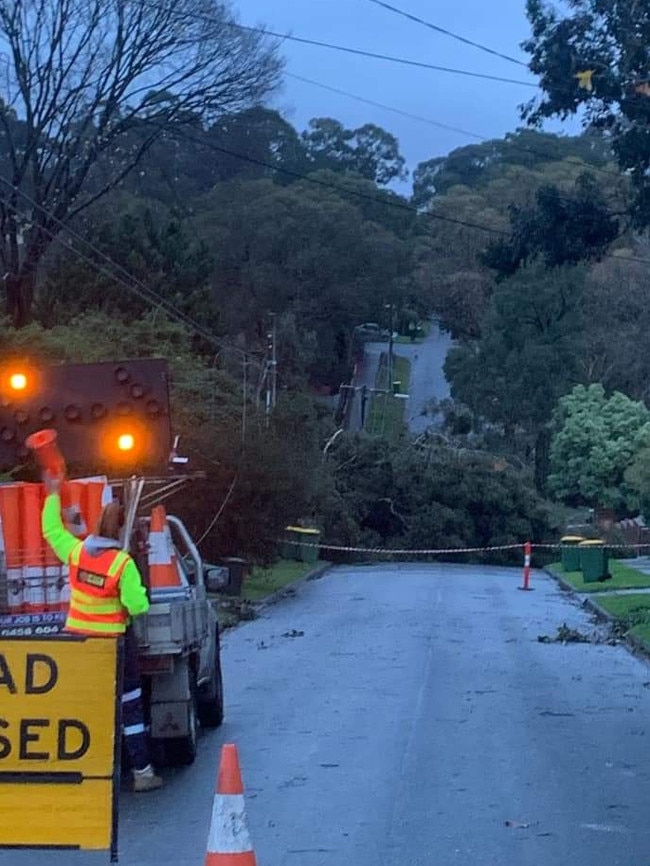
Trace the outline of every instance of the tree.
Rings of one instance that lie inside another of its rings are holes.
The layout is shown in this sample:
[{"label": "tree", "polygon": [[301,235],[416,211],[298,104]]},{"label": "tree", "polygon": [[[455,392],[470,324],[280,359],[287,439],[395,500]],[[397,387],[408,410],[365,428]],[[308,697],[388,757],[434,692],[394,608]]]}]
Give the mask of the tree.
[{"label": "tree", "polygon": [[242,112],[224,116],[207,131],[206,143],[224,151],[221,155],[213,150],[210,158],[215,170],[214,182],[229,180],[238,176],[253,178],[267,177],[280,182],[293,182],[294,178],[278,173],[273,169],[284,169],[297,173],[304,171],[306,158],[303,143],[297,131],[279,112],[258,105]]},{"label": "tree", "polygon": [[[369,203],[327,187],[300,180],[284,188],[268,179],[220,184],[203,201],[195,223],[219,264],[212,278],[214,294],[227,331],[264,335],[270,310],[277,314],[291,345],[290,356],[299,357],[314,381],[337,386],[349,373],[351,336],[356,325],[385,316],[384,304],[391,301],[399,305],[408,290],[407,279],[410,269],[410,244],[374,220],[364,219],[363,209]],[[330,173],[319,174],[328,184],[332,179]],[[314,340],[319,350],[314,355]]]},{"label": "tree", "polygon": [[405,161],[400,153],[397,139],[387,131],[373,124],[367,124],[355,130],[348,130],[338,121],[328,118],[318,118],[310,121],[309,129],[303,133],[302,138],[306,151],[308,165],[314,170],[327,169],[339,172],[353,172],[380,185],[386,185],[394,180],[404,180],[408,174],[405,168]]},{"label": "tree", "polygon": [[511,210],[512,236],[506,240],[492,243],[485,256],[485,262],[502,276],[512,276],[521,265],[532,261],[539,257],[550,267],[572,264],[601,256],[618,236],[620,231],[618,221],[611,215],[601,190],[593,176],[585,173],[579,177],[571,194],[564,193],[556,186],[543,186],[537,191],[535,207],[523,208],[512,205]]},{"label": "tree", "polygon": [[[580,379],[589,383],[601,382],[608,392],[619,390],[633,399],[650,402],[650,275],[646,266],[640,262],[630,261],[628,251],[621,250],[618,255],[609,257],[591,268],[585,287],[583,314],[584,328],[584,354],[580,361]],[[648,254],[642,245],[634,251],[642,260]]]},{"label": "tree", "polygon": [[[422,244],[418,280],[444,323],[457,339],[480,338],[481,326],[494,287],[495,275],[486,265],[486,248],[502,233],[504,240],[495,246],[501,255],[487,260],[501,275],[513,272],[519,264],[541,255],[551,264],[599,254],[616,233],[617,220],[609,211],[621,212],[626,207],[626,179],[614,169],[592,181],[587,166],[607,164],[608,150],[600,135],[588,134],[575,138],[544,135],[526,129],[505,138],[456,150],[444,158],[420,165],[416,171],[414,203],[432,217],[420,221],[428,230],[428,244]],[[596,252],[590,246],[592,239],[598,244]],[[477,230],[476,226],[485,226],[488,231]]]},{"label": "tree", "polygon": [[[81,4],[73,0],[0,0],[0,37],[8,48],[3,76],[7,86],[0,108],[3,153],[10,165],[10,177],[1,179],[5,187],[0,208],[0,256],[4,270],[7,310],[16,325],[25,325],[31,314],[38,266],[62,226],[118,184],[135,167],[149,148],[172,126],[201,118],[214,119],[229,111],[240,110],[265,97],[277,84],[280,68],[276,46],[263,35],[239,28],[226,5],[218,0],[206,0],[198,15],[195,0],[181,0],[173,4],[152,4],[130,0],[90,0]],[[133,130],[140,134],[134,143]]]},{"label": "tree", "polygon": [[458,148],[445,157],[437,158],[421,163],[414,172],[413,203],[418,208],[430,209],[435,198],[447,194],[456,186],[483,188],[495,180],[507,174],[508,168],[525,169],[527,173],[546,171],[549,165],[565,162],[574,166],[579,173],[589,166],[604,166],[612,159],[605,137],[592,133],[587,133],[577,137],[561,136],[528,129],[524,129],[507,135],[502,139],[495,139]]},{"label": "tree", "polygon": [[363,545],[415,549],[482,547],[503,544],[520,544],[524,538],[544,540],[550,531],[549,519],[528,478],[510,470],[496,471],[491,457],[461,457],[445,447],[422,450],[411,447],[407,449],[385,440],[360,436],[342,438],[329,456],[330,484],[324,486],[320,505],[326,536],[341,545]]},{"label": "tree", "polygon": [[462,344],[450,352],[445,369],[450,382],[453,397],[471,408],[475,415],[501,426],[511,447],[515,444],[517,431],[524,434],[525,441],[535,448],[537,487],[542,491],[547,471],[547,444],[546,428],[558,400],[579,380],[578,369],[582,340],[582,318],[581,311],[585,274],[574,268],[558,269],[552,272],[538,264],[524,269],[498,285],[483,324],[480,340]]},{"label": "tree", "polygon": [[[210,279],[216,265],[207,244],[193,233],[179,215],[157,202],[139,199],[129,195],[112,193],[78,217],[74,224],[85,239],[133,277],[193,318],[216,332],[219,328],[219,318],[210,287]],[[99,271],[84,261],[70,255],[68,250],[54,247],[46,257],[41,287],[35,309],[40,320],[50,326],[68,321],[71,309],[78,313],[100,309],[138,317],[151,306],[127,291],[105,270]]]},{"label": "tree", "polygon": [[541,0],[527,0],[527,14],[532,26],[532,36],[523,46],[531,56],[530,69],[539,77],[543,95],[525,106],[524,116],[530,124],[538,124],[546,118],[555,117],[565,118],[580,113],[586,126],[606,131],[620,167],[631,174],[636,190],[636,198],[633,211],[638,226],[647,226],[650,220],[650,92],[647,48],[650,43],[650,8],[646,3],[618,2],[611,0],[570,0],[571,14],[564,16],[553,6]]},{"label": "tree", "polygon": [[561,399],[555,415],[556,430],[551,447],[551,473],[548,487],[560,498],[571,504],[582,504],[612,508],[621,513],[635,508],[638,502],[634,488],[626,479],[626,472],[643,449],[650,447],[650,412],[643,403],[633,401],[618,391],[608,397],[602,385],[596,384],[588,387],[578,386],[568,395]]}]

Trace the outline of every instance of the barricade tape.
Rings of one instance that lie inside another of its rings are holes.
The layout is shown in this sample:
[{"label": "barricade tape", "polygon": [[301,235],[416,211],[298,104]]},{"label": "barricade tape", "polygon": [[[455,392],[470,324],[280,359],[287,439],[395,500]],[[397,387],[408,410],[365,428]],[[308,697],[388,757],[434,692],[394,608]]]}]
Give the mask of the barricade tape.
[{"label": "barricade tape", "polygon": [[[498,552],[520,550],[525,547],[525,543],[496,546],[457,548],[411,549],[370,548],[365,547],[345,546],[282,539],[279,543],[287,543],[298,547],[313,548],[338,552],[349,552],[382,555],[409,555],[418,556]],[[650,543],[643,544],[604,544],[608,550],[631,550],[650,549]],[[559,542],[554,543],[531,543],[532,550],[560,550],[565,546]]]},{"label": "barricade tape", "polygon": [[414,555],[419,556],[449,554],[455,554],[510,551],[522,549],[523,545],[518,544],[477,548],[450,548],[428,549],[401,549],[371,548],[311,543],[307,542],[291,541],[290,544],[301,547],[314,548],[339,552],[350,552],[380,555]]}]

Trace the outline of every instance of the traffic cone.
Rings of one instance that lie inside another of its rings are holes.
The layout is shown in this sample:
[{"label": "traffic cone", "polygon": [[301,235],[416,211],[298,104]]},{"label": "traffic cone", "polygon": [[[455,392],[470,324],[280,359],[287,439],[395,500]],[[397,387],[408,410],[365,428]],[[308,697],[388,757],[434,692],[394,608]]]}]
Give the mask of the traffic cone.
[{"label": "traffic cone", "polygon": [[[73,507],[70,483],[66,480],[67,470],[65,460],[57,443],[57,432],[53,429],[44,429],[32,434],[26,439],[25,444],[33,453],[44,475],[46,474],[61,481],[60,496],[63,510]],[[73,510],[73,518],[76,518],[76,512]]]},{"label": "traffic cone", "polygon": [[256,860],[247,826],[243,788],[236,745],[227,744],[222,747],[220,764],[215,793],[205,862],[205,866],[256,866]]},{"label": "traffic cone", "polygon": [[23,608],[26,613],[41,613],[46,611],[45,549],[46,545],[41,532],[41,484],[24,484],[21,488],[22,559],[24,584]]},{"label": "traffic cone", "polygon": [[22,491],[23,483],[0,484],[0,516],[2,520],[3,540],[8,586],[8,603],[9,613],[16,614],[25,612],[25,590],[22,533]]},{"label": "traffic cone", "polygon": [[66,465],[57,443],[57,434],[56,430],[50,429],[44,429],[32,434],[27,438],[26,443],[27,447],[33,451],[42,470],[57,478],[63,478],[66,473]]},{"label": "traffic cone", "polygon": [[158,505],[152,509],[149,537],[149,550],[148,557],[150,586],[151,590],[162,589],[178,589],[187,587],[187,581],[178,564],[168,524],[164,506]]}]

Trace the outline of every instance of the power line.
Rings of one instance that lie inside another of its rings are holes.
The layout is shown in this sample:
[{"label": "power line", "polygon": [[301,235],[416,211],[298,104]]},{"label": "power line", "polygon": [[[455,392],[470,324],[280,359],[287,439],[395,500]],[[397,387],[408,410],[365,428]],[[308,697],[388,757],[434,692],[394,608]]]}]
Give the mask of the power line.
[{"label": "power line", "polygon": [[293,73],[285,72],[285,76],[355,100],[362,103],[398,114],[404,117],[421,122],[434,127],[453,132],[482,141],[488,141],[487,137],[419,115],[363,97],[327,84],[299,75]]},{"label": "power line", "polygon": [[538,88],[536,83],[459,69],[446,67],[423,62],[336,44],[274,31],[263,28],[244,25],[238,22],[224,22],[204,13],[197,12],[189,13],[180,13],[159,4],[148,3],[144,0],[144,4],[159,10],[162,8],[171,17],[175,17],[181,20],[185,20],[189,17],[222,27],[227,26],[246,32],[250,32],[273,37],[281,40],[285,40],[335,51],[384,61],[392,63],[474,78],[527,87]]},{"label": "power line", "polygon": [[474,47],[487,53],[515,64],[521,67],[528,68],[526,63],[511,56],[490,48],[480,43],[474,41],[440,26],[432,23],[381,0],[368,0],[372,3],[394,13],[426,27],[436,32],[443,34],[467,45]]},{"label": "power line", "polygon": [[[537,84],[529,82],[438,66],[408,59],[399,58],[305,38],[233,22],[227,26],[244,31],[326,48],[412,66],[531,87],[538,88]],[[350,93],[291,73],[284,73],[288,76],[351,98],[425,123],[429,125],[455,132],[483,141],[490,141],[488,137],[416,115]],[[403,11],[381,0],[368,0],[395,12],[404,15],[426,26],[515,63],[527,69],[524,62],[492,50],[482,45]],[[222,26],[223,22],[203,13],[191,13],[191,18]],[[613,176],[619,176],[617,172],[588,164],[595,171]],[[536,155],[546,157],[546,154],[522,145],[517,146]],[[186,13],[178,13],[166,8],[167,13],[173,17],[182,18],[186,17]],[[150,8],[159,9],[165,7],[142,0]]]},{"label": "power line", "polygon": [[[481,142],[487,142],[495,139],[488,136],[450,125],[385,104],[358,95],[346,90],[339,88],[293,73],[285,72],[285,76],[354,100],[364,104],[370,105],[431,126],[456,133]],[[576,165],[585,165],[588,169],[604,174],[621,178],[620,172],[580,160],[580,157],[567,157],[567,161]],[[510,144],[523,152],[551,161],[549,154],[540,148],[536,148],[520,142],[511,142]]]},{"label": "power line", "polygon": [[[115,262],[104,252],[60,220],[49,210],[32,199],[28,194],[16,187],[4,176],[0,175],[0,181],[35,208],[44,214],[63,230],[86,246],[111,267],[124,274],[127,279],[121,278],[113,272],[107,270],[75,247],[67,243],[57,234],[43,227],[43,231],[52,239],[76,255],[100,273],[106,276],[143,300],[154,305],[208,341],[220,347],[237,353],[245,359],[251,359],[256,362],[255,356],[217,337],[153,290],[134,277],[122,266]],[[505,237],[513,237],[511,232],[485,225],[429,212],[422,214],[417,208],[396,199],[381,198],[278,166],[196,138],[186,132],[175,130],[175,134],[179,134],[187,140],[211,150],[306,182],[363,200],[409,212],[422,217]],[[650,260],[637,257],[622,257],[607,253],[605,257],[619,261],[631,261],[650,265]],[[5,200],[4,204],[19,216],[19,211]]]},{"label": "power line", "polygon": [[[471,222],[429,212],[421,213],[417,208],[403,202],[392,199],[383,199],[352,189],[278,166],[256,158],[227,149],[209,142],[202,142],[183,131],[180,135],[188,140],[212,150],[247,162],[315,185],[333,190],[340,194],[345,194],[381,205],[388,206],[413,213],[424,218],[435,220],[508,238],[512,238],[512,232],[499,229],[483,224]],[[617,261],[634,261],[639,263],[650,264],[650,259],[645,259],[629,257],[622,258],[613,254],[606,254],[603,258],[611,258]]]},{"label": "power line", "polygon": [[293,178],[324,188],[331,189],[342,195],[347,195],[363,200],[414,214],[422,217],[502,236],[510,236],[510,232],[481,224],[433,213],[422,213],[415,207],[401,200],[386,198],[381,198],[338,184],[267,162],[248,155],[239,153],[207,141],[201,141],[185,131],[175,130],[175,134],[185,139],[208,149]]},{"label": "power line", "polygon": [[[539,89],[536,83],[455,68],[451,68],[405,58],[400,58],[375,52],[338,45],[321,41],[266,31],[258,30],[277,38],[351,54],[398,64],[479,79]],[[246,30],[253,29],[241,25],[237,25]]]}]

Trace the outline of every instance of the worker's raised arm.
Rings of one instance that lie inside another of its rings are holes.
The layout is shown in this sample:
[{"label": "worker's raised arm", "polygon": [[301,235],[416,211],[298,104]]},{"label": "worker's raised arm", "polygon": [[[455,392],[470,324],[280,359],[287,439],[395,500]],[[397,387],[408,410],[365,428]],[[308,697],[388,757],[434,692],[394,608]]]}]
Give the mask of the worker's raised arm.
[{"label": "worker's raised arm", "polygon": [[129,558],[120,579],[120,599],[122,604],[128,612],[130,616],[134,617],[146,613],[149,609],[150,605],[145,587],[144,587],[141,576],[137,567],[133,560]]},{"label": "worker's raised arm", "polygon": [[47,496],[42,513],[41,523],[43,536],[49,544],[56,555],[62,562],[67,563],[73,550],[82,542],[65,528],[61,516],[61,501],[58,493],[52,493]]}]

